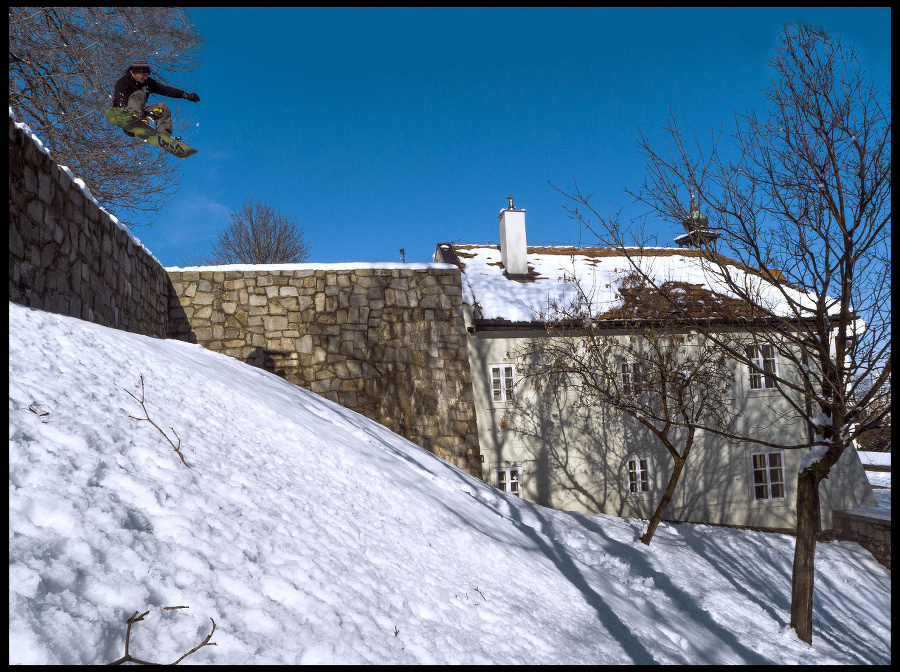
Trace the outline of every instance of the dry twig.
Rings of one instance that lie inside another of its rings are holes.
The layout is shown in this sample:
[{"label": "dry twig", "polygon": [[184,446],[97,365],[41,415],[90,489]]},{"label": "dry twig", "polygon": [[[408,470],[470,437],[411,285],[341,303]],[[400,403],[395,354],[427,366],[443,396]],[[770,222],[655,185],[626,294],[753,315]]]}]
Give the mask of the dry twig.
[{"label": "dry twig", "polygon": [[44,424],[49,424],[50,420],[42,420],[50,415],[49,411],[43,411],[42,405],[37,402],[33,402],[25,409],[37,415],[42,418],[41,422]]},{"label": "dry twig", "polygon": [[181,451],[181,441],[173,427],[169,427],[178,441],[177,446],[167,435],[150,417],[145,405],[143,376],[141,374],[140,378],[142,391],[140,399],[134,394],[126,389],[125,392],[139,403],[144,411],[145,417],[141,418],[131,415],[129,417],[138,421],[147,421],[161,433],[166,440],[173,448],[185,466],[190,468],[186,461]]},{"label": "dry twig", "polygon": [[[132,625],[137,622],[142,621],[149,612],[149,610],[140,614],[137,610],[131,615],[127,621],[127,626],[125,642],[125,655],[119,659],[108,664],[111,665],[117,665],[129,662],[137,664],[152,665],[156,665],[161,664],[138,659],[132,656],[129,651]],[[217,646],[216,642],[209,642],[215,631],[216,627],[215,621],[210,617],[213,625],[210,634],[198,645],[183,655],[171,664],[176,665],[188,656],[194,653],[204,646]],[[174,606],[170,607],[163,607],[164,610],[170,610],[188,608],[188,606]]]}]

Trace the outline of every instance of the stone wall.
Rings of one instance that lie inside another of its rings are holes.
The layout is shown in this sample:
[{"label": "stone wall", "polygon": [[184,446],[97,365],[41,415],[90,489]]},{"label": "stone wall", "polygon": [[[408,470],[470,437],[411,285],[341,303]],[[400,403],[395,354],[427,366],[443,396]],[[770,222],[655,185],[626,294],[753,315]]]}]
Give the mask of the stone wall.
[{"label": "stone wall", "polygon": [[833,511],[834,536],[839,539],[857,542],[872,553],[879,562],[889,569],[891,568],[891,521],[858,514],[851,511]]},{"label": "stone wall", "polygon": [[174,291],[170,304],[169,337],[187,340],[274,372],[289,381],[367,416],[480,478],[481,468],[462,305],[460,269],[435,265],[407,266],[396,264],[380,268],[282,268],[169,270]]},{"label": "stone wall", "polygon": [[462,308],[460,269],[433,265],[391,265],[383,268],[297,269],[173,271],[169,273],[116,219],[100,208],[81,183],[56,164],[33,135],[15,124],[11,113],[9,129],[9,301],[141,334],[186,339],[266,369],[377,421],[480,478],[480,458]]},{"label": "stone wall", "polygon": [[29,133],[18,127],[10,115],[9,132],[9,300],[24,305],[146,335],[165,336],[167,329],[169,279],[161,264],[89,196],[70,175],[59,167]]}]

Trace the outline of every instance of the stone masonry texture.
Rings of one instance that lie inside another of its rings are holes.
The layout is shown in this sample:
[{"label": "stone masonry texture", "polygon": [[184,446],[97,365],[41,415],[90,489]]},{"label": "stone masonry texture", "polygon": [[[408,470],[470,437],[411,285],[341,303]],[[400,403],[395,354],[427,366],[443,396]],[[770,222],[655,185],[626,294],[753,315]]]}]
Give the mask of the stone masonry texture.
[{"label": "stone masonry texture", "polygon": [[482,476],[462,307],[460,270],[436,268],[366,268],[354,270],[190,271],[169,272],[89,197],[10,117],[9,134],[9,301],[140,334],[188,340],[265,369],[377,421],[472,474]]},{"label": "stone masonry texture", "polygon": [[159,262],[127,233],[116,225],[30,137],[15,125],[10,116],[9,133],[9,300],[24,305],[146,335],[164,336],[167,332],[168,298],[171,291],[167,274]]},{"label": "stone masonry texture", "polygon": [[458,269],[399,269],[395,267],[336,270],[170,270],[172,289],[169,316],[169,337],[187,340],[265,369],[370,418],[474,475],[482,476]]},{"label": "stone masonry texture", "polygon": [[835,511],[833,515],[834,525],[834,534],[835,538],[856,542],[871,552],[876,559],[887,568],[891,569],[891,525],[890,521],[869,518],[863,515],[856,514],[852,511]]}]

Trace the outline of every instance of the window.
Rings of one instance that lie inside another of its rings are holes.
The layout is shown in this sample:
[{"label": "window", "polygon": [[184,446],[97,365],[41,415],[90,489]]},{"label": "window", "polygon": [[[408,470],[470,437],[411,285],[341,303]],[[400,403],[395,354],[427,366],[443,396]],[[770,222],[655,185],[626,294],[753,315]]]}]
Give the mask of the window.
[{"label": "window", "polygon": [[641,367],[639,362],[631,361],[623,361],[620,365],[620,370],[621,384],[623,393],[628,394],[638,391],[641,378]]},{"label": "window", "polygon": [[644,457],[635,457],[627,460],[628,480],[628,495],[638,495],[649,492],[650,487],[648,459]]},{"label": "window", "polygon": [[751,454],[753,478],[754,496],[755,501],[785,499],[783,460],[782,452],[776,452]]},{"label": "window", "polygon": [[496,487],[504,492],[508,492],[522,498],[521,488],[522,486],[522,467],[510,467],[508,468],[498,468],[496,472]]},{"label": "window", "polygon": [[746,354],[752,365],[749,369],[749,386],[750,390],[767,389],[775,388],[776,362],[776,356],[774,346],[770,344],[746,346]]},{"label": "window", "polygon": [[501,404],[515,401],[515,373],[513,364],[495,365],[490,366],[491,391],[491,399],[494,404]]}]

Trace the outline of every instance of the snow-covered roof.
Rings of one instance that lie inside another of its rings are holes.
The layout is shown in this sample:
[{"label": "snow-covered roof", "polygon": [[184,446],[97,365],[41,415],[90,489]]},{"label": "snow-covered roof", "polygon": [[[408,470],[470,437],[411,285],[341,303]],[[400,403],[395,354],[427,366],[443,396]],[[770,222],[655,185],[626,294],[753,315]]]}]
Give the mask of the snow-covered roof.
[{"label": "snow-covered roof", "polygon": [[[565,304],[577,297],[576,278],[591,300],[595,313],[614,318],[623,306],[620,282],[633,269],[624,251],[611,248],[527,247],[527,260],[530,276],[526,281],[506,277],[501,261],[501,252],[499,246],[440,244],[438,251],[445,261],[452,259],[463,270],[463,298],[468,304],[476,306],[476,316],[484,320],[501,320],[513,322],[535,322],[547,311],[549,301]],[[657,248],[633,248],[626,251],[657,282],[690,294],[696,306],[716,304],[736,311],[736,297],[723,280],[717,265],[703,257],[709,253],[695,249]],[[735,280],[758,294],[760,301],[776,314],[788,317],[794,317],[785,298],[785,292],[798,304],[812,308],[815,296],[783,284],[779,286],[735,261],[726,260],[728,271]]]}]

